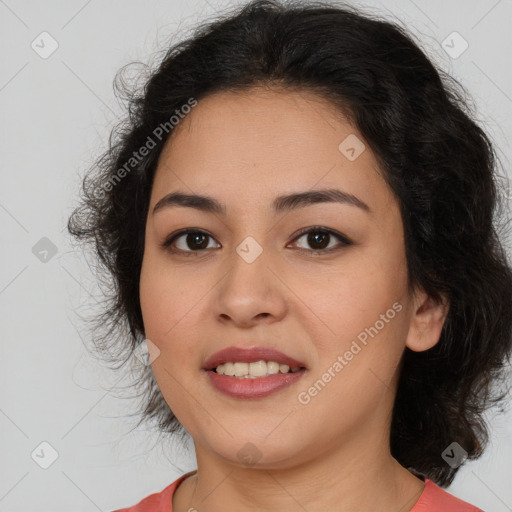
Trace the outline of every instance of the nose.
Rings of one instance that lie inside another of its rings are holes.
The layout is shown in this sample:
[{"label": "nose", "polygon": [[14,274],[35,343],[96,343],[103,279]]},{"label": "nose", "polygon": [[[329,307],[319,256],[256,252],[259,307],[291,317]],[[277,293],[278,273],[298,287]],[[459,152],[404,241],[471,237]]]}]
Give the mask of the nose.
[{"label": "nose", "polygon": [[215,289],[214,313],[219,321],[225,323],[231,322],[241,328],[248,328],[262,322],[271,323],[281,320],[285,316],[288,307],[286,297],[286,287],[264,251],[255,256],[255,246],[240,244],[238,251],[234,250],[225,263],[229,267],[225,276]]}]

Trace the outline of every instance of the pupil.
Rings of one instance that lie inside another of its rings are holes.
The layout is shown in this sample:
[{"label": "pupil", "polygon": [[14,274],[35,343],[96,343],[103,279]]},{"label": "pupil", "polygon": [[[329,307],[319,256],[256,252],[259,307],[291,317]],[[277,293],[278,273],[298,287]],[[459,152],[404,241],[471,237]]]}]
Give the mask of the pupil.
[{"label": "pupil", "polygon": [[[323,239],[325,243],[329,234],[320,232],[316,232],[315,234],[310,234],[310,236],[308,242],[310,245],[315,246],[315,244],[319,244],[322,246],[317,248],[319,249],[325,248],[328,244],[324,243],[322,244],[321,240]],[[320,236],[320,240],[319,242],[319,238]]]},{"label": "pupil", "polygon": [[198,233],[189,233],[187,238],[187,242],[189,241],[189,237],[193,238],[192,239],[192,245],[193,247],[197,240],[203,238],[203,244],[200,244],[200,242],[199,242],[200,248],[204,248],[208,246],[207,241],[205,245],[204,241],[206,240],[206,236],[204,234]]}]

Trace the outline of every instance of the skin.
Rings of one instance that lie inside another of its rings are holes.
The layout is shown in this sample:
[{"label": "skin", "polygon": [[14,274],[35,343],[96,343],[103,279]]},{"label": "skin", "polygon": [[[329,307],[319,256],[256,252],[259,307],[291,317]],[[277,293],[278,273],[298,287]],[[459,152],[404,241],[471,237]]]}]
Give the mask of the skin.
[{"label": "skin", "polygon": [[[216,93],[204,99],[176,126],[160,157],[151,195],[140,284],[140,297],[146,335],[161,351],[152,364],[155,378],[168,405],[194,440],[198,473],[181,483],[172,499],[174,512],[197,511],[252,510],[364,511],[401,512],[411,510],[423,490],[425,483],[401,466],[390,454],[389,429],[401,358],[406,346],[415,351],[427,350],[438,342],[446,312],[443,306],[432,301],[422,290],[408,291],[403,226],[398,203],[383,178],[376,159],[369,146],[352,162],[337,147],[351,133],[364,142],[362,135],[326,101],[312,92],[296,92],[274,88],[253,88],[242,93]],[[273,347],[305,363],[308,370],[298,382],[262,399],[233,399],[215,390],[201,368],[208,357],[219,350],[234,345],[248,348],[261,345]],[[324,374],[365,328],[372,326],[397,302],[403,307],[306,406],[296,398]],[[334,187],[355,196],[368,205],[370,212],[345,203],[321,203],[275,215],[270,204],[277,195]],[[226,215],[207,213],[189,207],[173,206],[151,213],[155,204],[168,193],[178,191],[212,196],[226,205]],[[296,232],[316,225],[339,232],[354,242],[346,247],[333,235],[324,244],[339,250],[311,255],[322,244]],[[182,235],[173,246],[194,255],[174,254],[160,245],[169,235],[187,227],[200,229],[210,236],[198,241]],[[237,254],[236,247],[250,235],[264,251],[250,264]],[[261,458],[253,465],[244,464],[237,454],[249,441],[257,447]]]}]

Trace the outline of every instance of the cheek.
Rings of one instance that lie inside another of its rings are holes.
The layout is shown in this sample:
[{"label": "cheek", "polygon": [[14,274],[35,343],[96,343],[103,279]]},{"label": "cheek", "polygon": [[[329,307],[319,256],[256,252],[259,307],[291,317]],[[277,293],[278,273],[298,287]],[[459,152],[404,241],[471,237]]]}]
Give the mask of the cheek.
[{"label": "cheek", "polygon": [[200,362],[198,358],[198,347],[205,339],[204,319],[206,302],[205,297],[216,282],[205,272],[186,272],[178,265],[171,265],[165,254],[149,248],[144,256],[141,270],[140,287],[140,302],[146,337],[154,343],[160,351],[160,355],[153,363],[154,372],[159,382],[164,379],[163,387],[168,386],[172,388],[177,385],[165,370],[182,381],[190,370],[193,374],[200,369]]},{"label": "cheek", "polygon": [[151,250],[147,250],[144,256],[141,270],[140,287],[140,301],[146,337],[152,340],[161,350],[165,349],[173,335],[180,327],[183,320],[193,307],[200,297],[199,293],[193,294],[194,287],[189,280],[183,282],[177,269],[167,264],[164,259]]},{"label": "cheek", "polygon": [[390,386],[404,348],[408,327],[408,313],[407,276],[405,259],[400,251],[388,252],[382,249],[373,253],[359,254],[353,258],[346,260],[344,268],[324,280],[323,294],[313,287],[312,282],[308,286],[312,295],[311,301],[316,317],[323,320],[309,330],[315,340],[316,349],[319,357],[312,380],[332,381],[327,392],[318,402],[318,406],[329,402],[348,405],[347,399],[354,404],[358,404],[361,410],[374,407]]},{"label": "cheek", "polygon": [[[317,275],[301,281],[301,294],[307,299],[306,304],[311,307],[309,313],[304,309],[304,316],[311,319],[310,327],[314,327],[314,323],[318,324],[320,348],[328,349],[333,344],[333,340],[339,340],[334,345],[341,349],[345,344],[378,322],[378,327],[382,327],[382,321],[388,321],[385,328],[378,331],[389,332],[392,325],[399,323],[404,315],[397,312],[398,306],[393,309],[393,304],[399,302],[404,309],[407,294],[407,278],[405,264],[398,255],[388,254],[366,254],[362,251],[350,258],[346,258],[342,268],[324,275]],[[385,319],[381,321],[381,315],[385,315]]]},{"label": "cheek", "polygon": [[[194,348],[194,341],[199,335],[197,331],[198,322],[194,317],[194,306],[201,298],[199,291],[191,293],[194,289],[188,279],[186,284],[181,282],[178,274],[157,255],[150,250],[145,253],[141,270],[140,287],[140,301],[146,337],[154,343],[160,351],[159,355],[151,364],[153,373],[165,400],[175,415],[182,421],[181,415],[191,406],[187,401],[191,398],[182,391],[191,387],[183,370],[189,365],[196,366],[197,358]],[[186,295],[185,290],[190,291]]]},{"label": "cheek", "polygon": [[164,314],[166,299],[165,290],[165,286],[162,280],[158,278],[160,272],[159,271],[158,265],[150,251],[146,251],[142,264],[140,282],[139,286],[140,302],[144,324],[146,337],[150,339],[158,345],[163,332],[165,321],[168,317]]}]

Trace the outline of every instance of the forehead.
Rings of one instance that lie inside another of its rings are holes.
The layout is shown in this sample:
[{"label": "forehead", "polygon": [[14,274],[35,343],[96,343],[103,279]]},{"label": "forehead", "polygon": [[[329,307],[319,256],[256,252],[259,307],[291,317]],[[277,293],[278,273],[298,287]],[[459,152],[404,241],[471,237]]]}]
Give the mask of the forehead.
[{"label": "forehead", "polygon": [[152,205],[164,195],[176,189],[193,193],[207,193],[215,196],[228,205],[232,203],[233,210],[245,208],[254,203],[258,206],[269,205],[274,197],[281,194],[307,190],[334,188],[340,189],[380,208],[386,209],[394,199],[391,191],[384,180],[376,158],[358,131],[335,106],[313,92],[262,88],[257,87],[247,91],[215,93],[199,101],[197,105],[173,130],[160,156],[153,186]]}]

